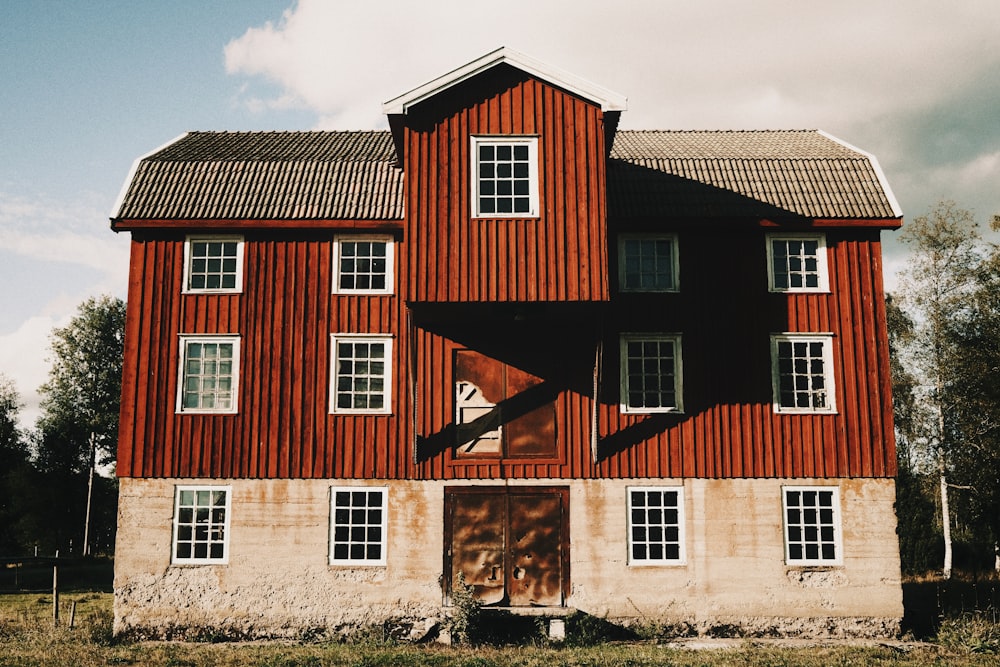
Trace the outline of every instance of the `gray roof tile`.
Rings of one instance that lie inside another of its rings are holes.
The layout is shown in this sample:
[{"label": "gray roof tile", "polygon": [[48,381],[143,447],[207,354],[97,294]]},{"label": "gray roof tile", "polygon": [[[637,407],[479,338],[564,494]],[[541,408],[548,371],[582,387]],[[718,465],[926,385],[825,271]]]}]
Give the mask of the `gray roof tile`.
[{"label": "gray roof tile", "polygon": [[403,217],[403,174],[395,165],[395,153],[389,132],[192,132],[137,162],[133,175],[115,215],[116,219],[182,219],[396,220]]},{"label": "gray roof tile", "polygon": [[[119,220],[397,220],[404,218],[403,172],[396,166],[393,142],[389,132],[192,132],[137,161],[114,217]],[[738,217],[863,219],[896,219],[900,213],[874,158],[817,131],[682,132],[674,131],[618,131],[611,150],[608,174],[608,207],[612,218]]]},{"label": "gray roof tile", "polygon": [[612,146],[608,174],[608,214],[616,218],[657,217],[738,217],[859,219],[894,219],[900,217],[899,210],[874,158],[819,131],[618,131]]}]

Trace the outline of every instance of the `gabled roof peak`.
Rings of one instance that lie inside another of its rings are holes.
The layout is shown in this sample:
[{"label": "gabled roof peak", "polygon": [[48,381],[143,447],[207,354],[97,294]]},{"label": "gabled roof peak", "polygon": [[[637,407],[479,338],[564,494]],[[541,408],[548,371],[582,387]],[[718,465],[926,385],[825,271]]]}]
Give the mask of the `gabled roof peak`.
[{"label": "gabled roof peak", "polygon": [[551,66],[507,47],[501,47],[489,53],[384,103],[383,112],[389,115],[407,114],[411,107],[445,90],[498,65],[507,64],[599,105],[603,111],[622,111],[626,109],[627,98],[572,74]]}]

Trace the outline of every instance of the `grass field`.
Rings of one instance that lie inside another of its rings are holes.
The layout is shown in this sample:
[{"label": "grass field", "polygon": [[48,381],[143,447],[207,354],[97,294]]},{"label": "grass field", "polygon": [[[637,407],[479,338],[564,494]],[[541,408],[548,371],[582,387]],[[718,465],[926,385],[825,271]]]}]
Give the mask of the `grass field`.
[{"label": "grass field", "polygon": [[[75,592],[60,596],[61,624],[53,628],[51,594],[0,594],[0,667],[56,666],[103,667],[111,664],[159,667],[217,667],[434,666],[455,665],[469,667],[516,666],[557,667],[561,666],[634,667],[649,665],[705,666],[885,666],[948,665],[995,666],[1000,662],[1000,627],[995,623],[967,619],[954,627],[942,626],[943,643],[899,646],[892,645],[787,647],[748,640],[726,649],[692,650],[674,648],[654,641],[616,642],[586,647],[538,645],[506,647],[449,647],[433,644],[411,645],[369,638],[352,643],[265,642],[233,643],[117,642],[111,636],[111,595],[107,593]],[[69,628],[69,609],[76,602],[75,627]]]}]

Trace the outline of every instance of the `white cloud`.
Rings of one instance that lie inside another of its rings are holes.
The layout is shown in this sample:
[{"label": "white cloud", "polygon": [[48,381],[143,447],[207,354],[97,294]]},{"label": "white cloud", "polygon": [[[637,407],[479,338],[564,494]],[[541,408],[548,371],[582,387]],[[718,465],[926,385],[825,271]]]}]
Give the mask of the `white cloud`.
[{"label": "white cloud", "polygon": [[54,327],[64,326],[69,323],[70,315],[60,317],[44,316],[35,316],[25,320],[15,332],[0,336],[0,370],[13,380],[24,404],[20,416],[21,425],[26,428],[33,427],[40,413],[38,388],[47,380],[50,363],[49,335]]}]

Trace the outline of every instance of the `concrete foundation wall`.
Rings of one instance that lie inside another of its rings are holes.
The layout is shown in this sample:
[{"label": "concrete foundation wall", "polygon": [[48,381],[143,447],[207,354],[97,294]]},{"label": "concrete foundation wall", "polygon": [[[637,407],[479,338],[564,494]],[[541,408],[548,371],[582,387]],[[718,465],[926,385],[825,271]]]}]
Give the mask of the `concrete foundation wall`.
[{"label": "concrete foundation wall", "polygon": [[[232,487],[228,564],[176,565],[170,563],[175,485],[207,483],[202,479],[121,479],[115,579],[115,629],[168,637],[187,631],[209,629],[248,636],[300,636],[377,623],[387,619],[434,619],[441,615],[445,482],[409,481],[255,480],[212,481]],[[749,632],[801,635],[889,635],[897,631],[902,609],[893,479],[823,480],[823,484],[840,488],[843,563],[837,566],[803,567],[785,565],[781,486],[816,484],[815,480],[736,479],[734,480],[533,480],[531,484],[570,487],[570,594],[566,606],[624,622],[657,622],[687,624],[701,632],[718,625],[737,626]],[[686,564],[673,566],[640,567],[628,566],[626,488],[630,486],[683,485],[685,501]],[[382,486],[389,487],[386,566],[329,566],[330,486]]]}]

